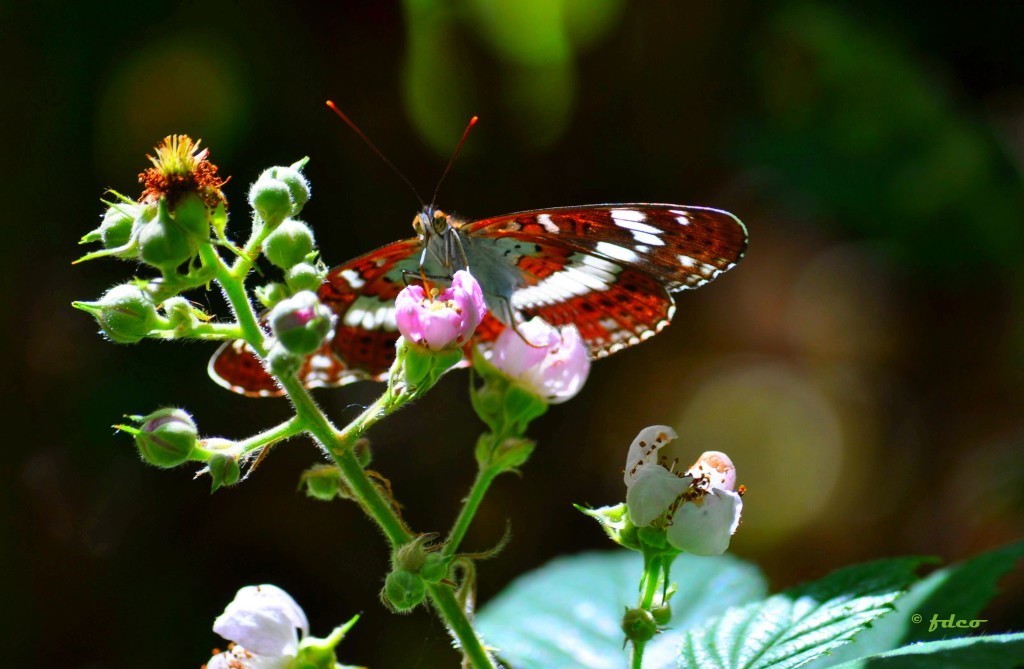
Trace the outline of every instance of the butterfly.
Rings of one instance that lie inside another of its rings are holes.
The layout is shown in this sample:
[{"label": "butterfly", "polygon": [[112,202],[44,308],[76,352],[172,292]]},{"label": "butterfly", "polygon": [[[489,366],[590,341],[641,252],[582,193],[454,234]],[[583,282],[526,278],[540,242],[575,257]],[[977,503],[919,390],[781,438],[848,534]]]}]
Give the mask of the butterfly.
[{"label": "butterfly", "polygon": [[[748,239],[745,225],[729,212],[703,207],[645,203],[588,205],[527,211],[471,221],[458,219],[429,204],[412,221],[416,236],[384,246],[330,270],[317,295],[338,316],[334,337],[305,361],[299,375],[307,387],[336,386],[359,380],[385,380],[394,356],[397,333],[394,299],[412,276],[451,277],[455,270],[468,268],[483,289],[489,313],[474,334],[474,341],[485,346],[505,328],[537,316],[554,326],[575,325],[593,358],[599,358],[646,340],[668,325],[675,311],[673,293],[703,286],[735,266],[744,255]],[[230,390],[252,396],[275,396],[282,392],[244,341],[223,344],[209,364],[210,377]]]}]

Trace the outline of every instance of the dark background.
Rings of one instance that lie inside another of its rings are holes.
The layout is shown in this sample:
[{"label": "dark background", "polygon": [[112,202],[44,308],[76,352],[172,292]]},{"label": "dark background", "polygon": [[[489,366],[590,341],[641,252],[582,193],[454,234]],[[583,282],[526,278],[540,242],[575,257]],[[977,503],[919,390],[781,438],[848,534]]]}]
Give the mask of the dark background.
[{"label": "dark background", "polygon": [[[307,441],[280,446],[244,485],[209,496],[207,481],[141,465],[129,439],[108,427],[123,416],[170,404],[188,407],[205,434],[242,438],[287,416],[284,402],[236,397],[210,383],[205,370],[210,344],[108,344],[70,301],[95,298],[134,271],[126,263],[100,262],[72,267],[78,238],[97,224],[104,188],[137,193],[135,178],[153,144],[174,131],[201,137],[226,175],[236,229],[246,229],[245,188],[263,168],[307,156],[315,196],[304,212],[332,264],[409,234],[416,201],[371,152],[322,105],[335,99],[424,192],[431,190],[468,116],[482,117],[440,198],[440,205],[470,218],[535,207],[610,201],[664,201],[724,207],[743,217],[751,232],[750,254],[736,270],[704,290],[680,296],[674,325],[652,341],[596,364],[584,393],[536,422],[537,451],[521,477],[499,479],[466,543],[472,549],[493,545],[509,517],[515,537],[502,556],[479,567],[483,601],[520,573],[562,553],[610,546],[596,526],[569,506],[621,501],[624,450],[641,426],[667,422],[681,433],[673,453],[690,462],[705,448],[730,452],[750,492],[733,553],[761,563],[776,588],[813,578],[846,563],[883,555],[921,553],[959,559],[1024,535],[1024,275],[1020,266],[1024,241],[1024,57],[1019,37],[1024,5],[985,3],[984,9],[920,2],[651,2],[548,0],[279,3],[253,0],[242,3],[1,3],[4,145],[2,183],[4,456],[0,463],[0,594],[5,666],[197,668],[220,641],[209,626],[239,586],[275,582],[297,597],[320,635],[359,610],[366,616],[340,650],[343,661],[386,667],[455,666],[446,633],[426,612],[391,617],[376,600],[388,558],[382,537],[351,503],[316,503],[295,490],[298,475],[321,457]],[[414,529],[446,529],[473,474],[472,444],[481,427],[468,407],[465,373],[454,373],[430,396],[373,431],[375,467],[390,477]],[[985,632],[1024,627],[1023,579],[1008,579]],[[364,384],[316,394],[337,421],[353,415],[378,389]]]}]

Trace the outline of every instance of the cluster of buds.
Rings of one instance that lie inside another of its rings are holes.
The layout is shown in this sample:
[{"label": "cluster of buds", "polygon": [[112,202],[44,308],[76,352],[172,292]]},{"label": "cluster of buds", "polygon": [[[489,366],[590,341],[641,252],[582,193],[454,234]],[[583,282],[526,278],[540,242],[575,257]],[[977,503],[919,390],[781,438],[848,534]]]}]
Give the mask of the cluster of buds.
[{"label": "cluster of buds", "polygon": [[391,610],[398,613],[408,613],[425,600],[427,585],[441,582],[448,574],[450,559],[445,557],[436,546],[428,545],[437,535],[429,534],[419,536],[394,551],[392,558],[392,570],[387,576],[380,594],[382,602]]},{"label": "cluster of buds", "polygon": [[225,199],[220,189],[226,181],[218,175],[218,168],[208,160],[208,150],[199,148],[199,143],[184,135],[171,135],[155,148],[156,156],[149,156],[152,166],[140,174],[139,179],[144,189],[137,203],[119,194],[117,202],[110,203],[99,227],[83,236],[82,243],[100,242],[104,249],[84,256],[81,260],[109,256],[138,261],[156,268],[166,277],[173,277],[180,267],[196,257],[199,245],[209,241],[211,226],[216,227],[225,216]]}]

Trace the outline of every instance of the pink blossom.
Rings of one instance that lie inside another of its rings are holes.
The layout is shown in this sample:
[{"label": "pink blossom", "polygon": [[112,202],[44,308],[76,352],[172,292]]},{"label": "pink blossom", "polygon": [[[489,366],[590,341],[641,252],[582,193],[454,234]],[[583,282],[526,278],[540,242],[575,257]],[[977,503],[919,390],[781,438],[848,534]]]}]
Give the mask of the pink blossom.
[{"label": "pink blossom", "polygon": [[454,275],[451,286],[435,295],[430,295],[420,285],[409,285],[400,292],[395,301],[397,328],[406,340],[435,351],[460,347],[467,342],[486,314],[486,306],[480,286],[468,271],[458,270]]},{"label": "pink blossom", "polygon": [[581,390],[589,373],[590,359],[585,345],[575,326],[567,326],[557,329],[537,317],[518,325],[516,329],[506,328],[498,337],[488,358],[494,366],[538,396],[553,404],[562,403],[572,398]]}]

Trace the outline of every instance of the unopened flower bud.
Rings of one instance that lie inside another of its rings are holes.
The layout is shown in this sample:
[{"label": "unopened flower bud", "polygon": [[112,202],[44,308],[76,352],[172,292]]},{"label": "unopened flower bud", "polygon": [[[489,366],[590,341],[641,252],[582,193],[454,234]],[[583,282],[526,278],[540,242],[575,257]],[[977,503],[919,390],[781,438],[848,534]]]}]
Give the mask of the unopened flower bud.
[{"label": "unopened flower bud", "polygon": [[108,209],[98,230],[104,249],[114,249],[124,246],[129,242],[132,235],[134,224],[140,209],[139,205],[124,203],[116,203]]},{"label": "unopened flower bud", "polygon": [[302,476],[301,481],[305,489],[307,496],[323,501],[330,501],[338,497],[341,490],[341,473],[336,465],[316,465],[305,471]]},{"label": "unopened flower bud", "polygon": [[317,266],[307,262],[301,262],[288,269],[285,275],[285,280],[289,288],[293,291],[297,292],[307,290],[316,292],[324,282],[324,272],[320,270]]},{"label": "unopened flower bud", "polygon": [[139,242],[140,260],[165,272],[171,271],[193,256],[193,244],[189,234],[175,223],[167,208],[166,200],[162,199],[155,205],[145,208],[140,215]]},{"label": "unopened flower bud", "polygon": [[428,583],[434,584],[438,583],[448,576],[449,560],[444,557],[440,552],[430,552],[426,556],[419,573],[422,579]]},{"label": "unopened flower bud", "polygon": [[368,467],[372,460],[371,441],[367,438],[364,437],[357,440],[353,446],[353,450],[358,462],[363,468]]},{"label": "unopened flower bud", "polygon": [[281,166],[272,168],[268,171],[272,176],[285,184],[288,188],[292,198],[293,206],[292,215],[297,215],[302,208],[310,199],[311,193],[309,182],[297,167],[293,165],[288,167]]},{"label": "unopened flower bud", "polygon": [[267,237],[264,243],[264,253],[268,260],[276,266],[286,270],[304,261],[314,247],[314,239],[312,231],[305,223],[292,219],[286,219]]},{"label": "unopened flower bud", "polygon": [[405,613],[411,611],[424,600],[426,593],[426,584],[420,576],[410,571],[399,568],[390,572],[386,578],[384,587],[381,594],[383,602],[396,613]]},{"label": "unopened flower bud", "polygon": [[174,203],[172,214],[173,221],[180,229],[198,240],[208,239],[210,234],[210,224],[208,208],[197,193],[186,193]]},{"label": "unopened flower bud", "polygon": [[666,602],[663,605],[652,608],[651,613],[655,622],[659,627],[663,627],[667,625],[671,622],[672,612],[670,604]]},{"label": "unopened flower bud", "polygon": [[621,627],[628,640],[634,643],[644,643],[652,639],[657,633],[657,624],[651,612],[646,610],[637,608],[638,609],[627,609],[621,623]]},{"label": "unopened flower bud", "polygon": [[215,453],[209,458],[208,467],[212,482],[212,487],[211,492],[214,492],[221,487],[235,485],[240,479],[241,474],[239,462],[237,456],[231,453]]},{"label": "unopened flower bud", "polygon": [[255,295],[262,305],[268,308],[272,308],[276,304],[290,295],[288,287],[281,283],[276,282],[272,282],[255,288]]},{"label": "unopened flower bud", "polygon": [[172,328],[176,330],[190,330],[198,324],[197,311],[190,303],[187,299],[179,296],[174,296],[163,301],[162,308]]},{"label": "unopened flower bud", "polygon": [[158,410],[143,418],[135,437],[136,444],[143,459],[150,464],[163,468],[172,468],[180,465],[189,460],[190,456],[198,444],[198,433],[196,425],[190,415],[181,409],[168,408]]},{"label": "unopened flower bud", "polygon": [[271,310],[268,318],[273,334],[284,348],[297,355],[307,355],[315,352],[332,332],[334,320],[334,316],[330,309],[320,302],[314,292],[303,291],[279,303]]},{"label": "unopened flower bud", "polygon": [[97,320],[104,334],[117,343],[135,343],[139,341],[158,325],[159,319],[154,302],[148,292],[133,284],[124,284],[110,289],[99,301],[90,303],[76,302],[75,306],[92,314]]},{"label": "unopened flower bud", "polygon": [[279,378],[289,376],[298,372],[303,363],[303,356],[291,352],[279,342],[272,346],[267,356],[267,367],[271,374]]},{"label": "unopened flower bud", "polygon": [[265,171],[251,187],[248,197],[250,204],[264,224],[272,228],[280,224],[292,211],[294,206],[290,189],[285,183],[271,176]]}]

